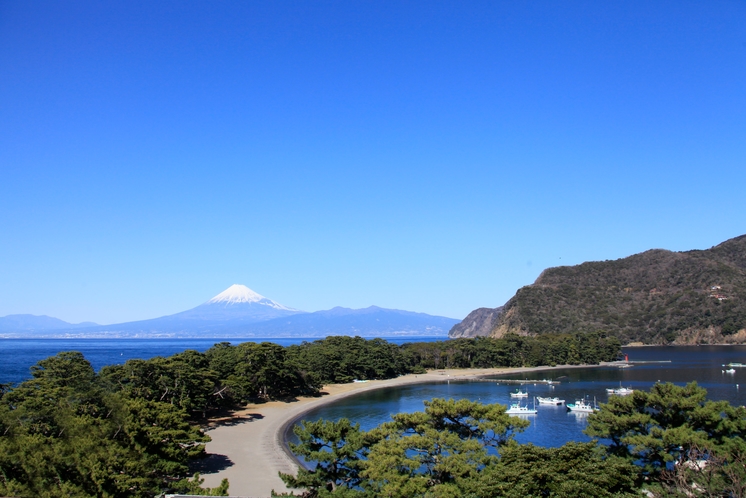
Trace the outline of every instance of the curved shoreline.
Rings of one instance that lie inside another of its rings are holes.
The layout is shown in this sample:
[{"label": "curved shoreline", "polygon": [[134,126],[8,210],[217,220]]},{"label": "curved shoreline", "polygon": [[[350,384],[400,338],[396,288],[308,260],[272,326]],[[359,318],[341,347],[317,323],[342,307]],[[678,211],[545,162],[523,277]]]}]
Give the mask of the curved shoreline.
[{"label": "curved shoreline", "polygon": [[309,412],[319,407],[347,397],[374,390],[416,384],[476,379],[490,376],[566,368],[588,368],[602,365],[574,365],[550,367],[471,369],[447,369],[430,371],[425,374],[411,374],[387,380],[375,380],[363,383],[337,384],[325,386],[321,391],[327,394],[313,398],[303,398],[290,402],[274,401],[262,404],[253,404],[233,413],[232,417],[219,421],[207,431],[213,440],[205,447],[210,456],[224,464],[211,471],[206,471],[201,475],[205,479],[204,486],[213,487],[218,486],[222,478],[229,478],[231,496],[252,497],[269,497],[273,489],[279,493],[289,491],[279,477],[278,472],[295,474],[299,464],[287,445],[285,434]]}]

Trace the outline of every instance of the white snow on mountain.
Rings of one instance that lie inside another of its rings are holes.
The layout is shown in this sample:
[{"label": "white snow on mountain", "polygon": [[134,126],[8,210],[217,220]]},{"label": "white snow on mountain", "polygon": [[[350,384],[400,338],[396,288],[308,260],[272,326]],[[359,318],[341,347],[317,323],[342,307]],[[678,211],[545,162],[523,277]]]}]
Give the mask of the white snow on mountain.
[{"label": "white snow on mountain", "polygon": [[244,285],[234,284],[205,303],[206,304],[219,304],[230,305],[244,303],[256,303],[268,306],[279,310],[296,311],[295,309],[287,307],[261,295]]}]

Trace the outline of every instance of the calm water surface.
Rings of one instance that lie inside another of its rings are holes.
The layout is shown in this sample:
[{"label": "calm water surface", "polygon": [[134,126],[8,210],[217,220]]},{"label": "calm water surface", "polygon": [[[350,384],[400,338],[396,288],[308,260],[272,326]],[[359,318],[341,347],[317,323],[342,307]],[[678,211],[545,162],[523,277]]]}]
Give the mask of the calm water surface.
[{"label": "calm water surface", "polygon": [[[551,397],[555,396],[570,402],[583,398],[593,402],[594,398],[600,404],[609,400],[605,389],[622,386],[647,390],[657,381],[674,383],[680,385],[695,381],[708,390],[708,399],[725,400],[737,405],[746,405],[746,368],[736,368],[735,374],[725,374],[723,364],[734,362],[746,363],[746,346],[702,346],[698,347],[661,347],[623,348],[631,361],[666,362],[662,363],[640,363],[630,368],[604,367],[564,369],[557,368],[531,373],[497,377],[475,381],[446,381],[439,383],[408,386],[362,393],[314,410],[303,418],[311,420],[321,418],[334,420],[344,417],[360,424],[364,431],[389,420],[394,413],[420,411],[424,409],[423,401],[437,397],[476,400],[486,403],[511,404],[510,392],[515,391],[518,385],[504,383],[505,379],[529,381],[523,387],[528,390],[530,407],[534,396]],[[590,441],[582,432],[587,422],[585,415],[568,412],[565,406],[537,405],[538,414],[525,417],[532,422],[528,429],[516,437],[517,441],[549,447],[561,446],[569,441]],[[530,381],[543,379],[558,380],[559,384],[553,386]]]},{"label": "calm water surface", "polygon": [[[29,368],[41,360],[63,351],[81,351],[97,372],[103,366],[123,363],[130,359],[148,359],[157,356],[169,356],[190,349],[204,352],[215,344],[225,341],[234,344],[246,342],[271,342],[285,346],[318,340],[320,338],[254,338],[208,339],[0,339],[0,383],[16,383],[31,378]],[[389,342],[400,344],[407,342],[429,342],[447,339],[443,336],[409,337],[400,336],[384,338]]]}]

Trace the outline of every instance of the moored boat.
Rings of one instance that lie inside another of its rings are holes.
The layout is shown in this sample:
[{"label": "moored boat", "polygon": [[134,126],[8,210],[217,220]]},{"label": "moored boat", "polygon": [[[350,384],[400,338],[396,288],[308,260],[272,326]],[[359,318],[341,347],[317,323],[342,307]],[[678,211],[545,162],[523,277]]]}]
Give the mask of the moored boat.
[{"label": "moored boat", "polygon": [[519,401],[518,403],[512,403],[505,413],[513,415],[533,415],[538,412],[535,408],[531,408],[521,405]]},{"label": "moored boat", "polygon": [[623,395],[627,395],[633,393],[634,389],[630,388],[626,388],[622,386],[620,381],[620,387],[618,388],[607,388],[606,391],[609,394]]},{"label": "moored boat", "polygon": [[517,392],[511,392],[510,395],[511,397],[520,398],[528,397],[528,395],[527,391],[520,391],[520,389],[519,389],[515,391]]},{"label": "moored boat", "polygon": [[557,398],[558,397],[538,397],[537,395],[536,399],[538,400],[539,404],[552,405],[560,405],[565,403],[565,400]]},{"label": "moored boat", "polygon": [[576,403],[569,403],[566,405],[568,410],[572,412],[593,413],[599,409],[584,400],[576,400]]}]

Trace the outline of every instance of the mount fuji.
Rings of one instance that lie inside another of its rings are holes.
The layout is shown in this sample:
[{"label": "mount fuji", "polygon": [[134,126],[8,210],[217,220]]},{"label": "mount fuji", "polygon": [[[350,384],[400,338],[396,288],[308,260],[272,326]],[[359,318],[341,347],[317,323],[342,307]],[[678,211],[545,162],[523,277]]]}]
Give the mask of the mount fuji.
[{"label": "mount fuji", "polygon": [[179,320],[183,319],[221,322],[237,320],[246,323],[259,322],[292,315],[305,312],[288,307],[276,302],[257,293],[243,285],[235,284],[201,305],[189,310],[162,318]]},{"label": "mount fuji", "polygon": [[461,320],[400,310],[385,309],[374,306],[358,310],[337,307],[327,311],[307,312],[288,307],[259,294],[244,285],[235,284],[197,307],[175,314],[152,319],[108,325],[75,326],[31,330],[19,328],[3,332],[2,337],[27,337],[30,333],[35,337],[126,338],[172,337],[237,338],[259,337],[268,338],[295,337],[324,337],[328,335],[357,335],[365,337],[398,336],[446,336],[451,327]]},{"label": "mount fuji", "polygon": [[150,337],[198,336],[208,333],[220,332],[226,329],[245,329],[248,325],[305,312],[285,306],[261,295],[243,285],[235,284],[206,302],[194,308],[175,314],[152,319],[86,328],[82,333],[87,336],[96,335]]}]

